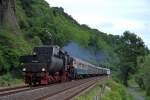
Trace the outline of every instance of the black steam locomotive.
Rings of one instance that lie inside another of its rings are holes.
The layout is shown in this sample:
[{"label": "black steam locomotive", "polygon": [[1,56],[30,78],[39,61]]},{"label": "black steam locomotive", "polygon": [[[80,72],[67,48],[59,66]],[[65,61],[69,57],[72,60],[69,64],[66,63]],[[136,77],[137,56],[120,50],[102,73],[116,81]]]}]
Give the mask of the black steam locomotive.
[{"label": "black steam locomotive", "polygon": [[104,68],[98,67],[87,62],[86,62],[74,57],[72,57],[66,52],[61,49],[60,48],[59,46],[51,45],[52,46],[47,46],[35,47],[32,55],[29,55],[21,56],[20,59],[23,68],[22,69],[25,80],[25,83],[30,85],[41,84],[46,85],[52,83],[58,82],[71,80],[83,77],[95,76],[100,75],[108,75],[110,74],[110,70],[106,68]]}]

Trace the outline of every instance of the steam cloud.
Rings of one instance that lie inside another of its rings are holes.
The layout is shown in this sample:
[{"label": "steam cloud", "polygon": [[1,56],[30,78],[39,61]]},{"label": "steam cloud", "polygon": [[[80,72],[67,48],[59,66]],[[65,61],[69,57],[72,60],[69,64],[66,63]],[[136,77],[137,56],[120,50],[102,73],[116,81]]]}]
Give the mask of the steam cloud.
[{"label": "steam cloud", "polygon": [[81,46],[74,42],[69,43],[67,46],[63,47],[63,49],[69,53],[69,55],[79,58],[85,61],[87,61],[94,64],[105,64],[109,62],[110,62],[111,57],[109,56],[108,52],[100,51],[96,52],[96,53],[89,49],[81,47]]}]

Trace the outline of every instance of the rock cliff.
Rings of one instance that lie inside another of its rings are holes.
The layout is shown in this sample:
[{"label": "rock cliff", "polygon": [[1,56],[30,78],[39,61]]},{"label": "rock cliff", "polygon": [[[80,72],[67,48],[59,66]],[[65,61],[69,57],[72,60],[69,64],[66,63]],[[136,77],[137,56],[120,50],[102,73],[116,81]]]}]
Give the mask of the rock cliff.
[{"label": "rock cliff", "polygon": [[4,29],[4,27],[7,28],[15,30],[18,30],[19,28],[19,26],[16,18],[15,11],[15,0],[0,0],[0,27],[1,25]]}]

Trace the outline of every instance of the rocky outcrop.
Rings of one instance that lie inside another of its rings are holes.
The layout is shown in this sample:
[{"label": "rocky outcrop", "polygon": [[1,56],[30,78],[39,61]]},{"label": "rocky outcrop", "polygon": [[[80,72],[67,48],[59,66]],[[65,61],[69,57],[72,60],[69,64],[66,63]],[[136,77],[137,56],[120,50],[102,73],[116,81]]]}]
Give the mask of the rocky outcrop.
[{"label": "rocky outcrop", "polygon": [[16,17],[15,10],[15,0],[0,0],[0,26],[6,27],[10,29],[16,30],[20,28],[19,27]]}]

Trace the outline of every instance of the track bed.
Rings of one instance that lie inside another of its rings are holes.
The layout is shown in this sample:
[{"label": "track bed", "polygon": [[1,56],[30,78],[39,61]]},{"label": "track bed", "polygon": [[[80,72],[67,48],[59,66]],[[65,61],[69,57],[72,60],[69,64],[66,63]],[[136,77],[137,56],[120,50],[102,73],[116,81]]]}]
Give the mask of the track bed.
[{"label": "track bed", "polygon": [[93,85],[98,81],[96,80],[101,80],[105,78],[105,77],[100,76],[102,77],[95,77],[84,79],[79,80],[75,80],[68,82],[66,82],[58,84],[52,84],[48,86],[38,87],[34,88],[30,88],[30,90],[18,92],[17,93],[9,94],[2,96],[0,96],[0,100],[42,100],[40,99],[49,100],[55,100],[53,99],[62,100],[67,100],[72,98],[77,95],[82,91],[83,91]]}]

